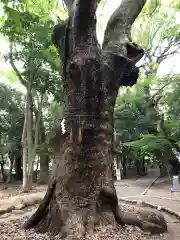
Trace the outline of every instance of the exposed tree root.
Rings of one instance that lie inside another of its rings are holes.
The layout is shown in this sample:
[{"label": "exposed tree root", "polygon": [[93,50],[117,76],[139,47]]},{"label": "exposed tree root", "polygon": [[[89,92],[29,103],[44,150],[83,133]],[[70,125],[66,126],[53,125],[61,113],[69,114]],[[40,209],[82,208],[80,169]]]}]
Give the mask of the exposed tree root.
[{"label": "exposed tree root", "polygon": [[23,225],[24,229],[29,229],[34,227],[35,226],[36,226],[43,216],[46,210],[46,209],[48,206],[54,191],[56,184],[56,180],[54,180],[51,184],[46,193],[43,200],[36,211],[26,223],[25,221],[24,227]]},{"label": "exposed tree root", "polygon": [[56,202],[54,201],[53,203],[53,200],[51,205],[51,202],[47,209],[44,210],[44,212],[42,212],[43,216],[42,215],[38,222],[33,222],[37,224],[33,227],[35,227],[35,231],[39,233],[44,233],[49,232],[53,235],[56,235],[60,233],[61,232],[62,224],[61,213]]},{"label": "exposed tree root", "polygon": [[96,220],[100,217],[104,217],[103,221],[112,223],[112,218],[109,222],[108,220],[112,214],[108,215],[108,212],[113,214],[116,221],[119,225],[133,225],[138,227],[144,231],[147,231],[153,234],[163,233],[167,231],[167,225],[164,218],[162,214],[156,211],[149,211],[142,209],[138,208],[130,209],[132,210],[127,209],[127,211],[119,206],[118,205],[118,200],[117,195],[115,189],[108,187],[101,189],[97,203],[94,209],[93,207],[94,205],[86,207],[74,209],[69,209],[65,206],[60,207],[59,203],[56,199],[54,191],[56,185],[56,181],[53,181],[46,194],[42,202],[37,210],[34,214],[24,225],[25,229],[35,228],[35,231],[43,233],[50,232],[52,235],[56,235],[60,233],[63,238],[79,239],[87,233],[93,234],[93,230],[95,225],[97,224]]},{"label": "exposed tree root", "polygon": [[164,233],[162,232],[167,232],[167,225],[165,220],[163,216],[160,212],[154,211],[155,210],[150,211],[138,208],[134,208],[134,211],[130,212],[129,211],[125,211],[118,206],[118,201],[115,189],[107,188],[103,188],[100,194],[101,198],[104,197],[109,198],[109,203],[111,207],[111,209],[118,224],[124,225],[124,224],[137,226],[138,227],[144,231],[147,231],[153,234]]},{"label": "exposed tree root", "polygon": [[124,225],[124,223],[119,215],[118,199],[117,196],[115,189],[108,187],[104,188],[102,188],[100,192],[99,199],[99,200],[101,203],[101,208],[107,208],[109,204],[109,206],[111,211],[113,212],[116,222],[121,225]]}]

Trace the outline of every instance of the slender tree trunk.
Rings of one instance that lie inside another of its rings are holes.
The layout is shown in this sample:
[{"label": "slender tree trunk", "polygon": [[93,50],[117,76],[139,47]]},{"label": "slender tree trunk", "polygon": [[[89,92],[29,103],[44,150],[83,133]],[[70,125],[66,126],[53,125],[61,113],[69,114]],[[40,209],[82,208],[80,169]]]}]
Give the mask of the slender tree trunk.
[{"label": "slender tree trunk", "polygon": [[168,176],[167,173],[167,169],[165,165],[161,163],[160,164],[159,166],[160,170],[160,177],[167,177]]},{"label": "slender tree trunk", "polygon": [[136,167],[136,171],[137,175],[140,175],[140,163],[139,159],[136,159],[135,162]]},{"label": "slender tree trunk", "polygon": [[[49,179],[49,156],[44,154],[41,154],[40,157],[40,174],[39,183],[42,184],[47,184]],[[42,117],[41,116],[40,127],[40,142],[43,143],[45,142],[46,138],[45,134],[45,130]]]},{"label": "slender tree trunk", "polygon": [[143,155],[142,164],[142,169],[143,175],[146,175],[146,172],[145,159]]},{"label": "slender tree trunk", "polygon": [[145,161],[144,157],[139,156],[141,157],[140,168],[140,175],[142,176],[146,175],[145,162]]},{"label": "slender tree trunk", "polygon": [[156,156],[157,160],[161,163],[159,164],[160,170],[160,176],[162,177],[166,177],[166,175],[169,179],[169,183],[171,183],[171,178],[170,174],[169,165],[168,154],[164,151],[165,152],[156,151]]},{"label": "slender tree trunk", "polygon": [[123,175],[125,177],[127,177],[127,170],[126,161],[126,157],[124,153],[124,149],[122,145],[122,161]]},{"label": "slender tree trunk", "polygon": [[39,179],[40,177],[39,182],[41,184],[47,184],[49,179],[49,156],[41,154],[40,157],[40,174]]},{"label": "slender tree trunk", "polygon": [[36,170],[34,171],[38,172],[40,162],[40,158],[39,155],[37,161],[36,166]]},{"label": "slender tree trunk", "polygon": [[32,99],[31,90],[28,89],[27,92],[26,101],[25,116],[23,134],[22,138],[23,140],[23,189],[24,191],[28,191],[32,188],[33,178],[34,162],[36,154],[37,145],[38,145],[39,130],[40,114],[38,117],[35,122],[35,129],[34,144],[33,141],[33,103]]},{"label": "slender tree trunk", "polygon": [[14,155],[11,155],[11,153],[9,157],[10,161],[10,164],[8,176],[7,181],[7,183],[10,183],[12,180],[12,172],[14,160]]},{"label": "slender tree trunk", "polygon": [[27,113],[27,141],[28,159],[28,187],[27,185],[28,190],[31,189],[33,180],[34,161],[33,150],[34,150],[33,147],[33,105],[31,92],[29,91],[27,94],[27,108],[28,106]]},{"label": "slender tree trunk", "polygon": [[22,156],[21,155],[19,156],[15,156],[14,167],[16,173],[16,177],[15,175],[17,181],[22,181],[22,177],[23,173],[22,168]]},{"label": "slender tree trunk", "polygon": [[[0,160],[0,166],[2,178],[3,183],[4,182],[6,182],[7,177],[5,172],[4,169],[5,162],[4,155],[2,154],[0,154],[1,159]],[[0,135],[0,143],[1,145],[1,140],[2,140]]]},{"label": "slender tree trunk", "polygon": [[122,161],[123,172],[123,176],[126,177],[127,177],[127,171],[126,162],[124,161]]},{"label": "slender tree trunk", "polygon": [[4,163],[0,163],[1,172],[2,176],[2,181],[5,182],[6,182],[7,177],[6,174],[4,170]]},{"label": "slender tree trunk", "polygon": [[32,227],[41,232],[45,232],[49,231],[55,234],[61,233],[66,239],[81,239],[87,232],[92,233],[95,225],[102,219],[102,214],[108,213],[114,216],[115,220],[120,224],[132,224],[138,226],[142,229],[152,232],[162,232],[167,230],[167,225],[162,215],[158,213],[151,214],[149,211],[124,212],[118,205],[118,200],[112,177],[112,170],[113,158],[112,154],[113,146],[113,134],[114,130],[113,121],[114,106],[120,85],[131,86],[136,83],[138,76],[138,70],[134,64],[142,57],[142,49],[130,42],[129,34],[130,27],[138,15],[146,1],[139,1],[139,5],[133,0],[123,0],[121,5],[110,19],[105,34],[105,39],[101,50],[96,37],[96,18],[95,14],[98,2],[97,0],[78,0],[75,5],[73,0],[65,0],[68,7],[70,17],[65,37],[65,41],[66,45],[62,47],[61,43],[62,25],[56,26],[53,36],[53,39],[60,52],[65,48],[64,65],[64,88],[67,97],[66,99],[67,111],[65,116],[67,129],[66,136],[63,147],[56,155],[54,163],[52,175],[47,192],[42,202],[37,210],[23,226],[27,229]]},{"label": "slender tree trunk", "polygon": [[28,155],[27,138],[27,124],[28,114],[27,109],[28,111],[27,96],[26,98],[25,111],[24,124],[22,136],[22,144],[23,156],[22,154],[23,158],[23,182],[22,187],[24,191],[27,191],[28,187]]}]

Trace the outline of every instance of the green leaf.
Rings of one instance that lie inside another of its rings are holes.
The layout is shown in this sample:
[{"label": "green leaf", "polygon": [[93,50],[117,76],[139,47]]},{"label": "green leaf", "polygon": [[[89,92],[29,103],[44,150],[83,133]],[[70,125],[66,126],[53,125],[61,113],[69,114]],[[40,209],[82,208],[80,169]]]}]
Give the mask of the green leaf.
[{"label": "green leaf", "polygon": [[2,16],[0,19],[0,21],[3,25],[5,21],[5,16]]}]

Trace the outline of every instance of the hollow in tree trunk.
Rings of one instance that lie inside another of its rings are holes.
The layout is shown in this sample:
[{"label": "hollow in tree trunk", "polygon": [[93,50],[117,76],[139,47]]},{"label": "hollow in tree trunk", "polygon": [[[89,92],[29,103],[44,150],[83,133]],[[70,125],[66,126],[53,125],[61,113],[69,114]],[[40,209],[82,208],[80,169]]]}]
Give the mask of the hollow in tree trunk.
[{"label": "hollow in tree trunk", "polygon": [[[78,0],[75,5],[72,0],[66,1],[69,13],[69,17],[68,28],[66,28],[66,37],[61,39],[63,26],[60,24],[55,27],[53,38],[54,42],[58,48],[61,54],[65,48],[64,63],[64,89],[66,92],[66,102],[67,106],[66,119],[66,135],[61,154],[56,154],[55,165],[46,195],[36,212],[32,216],[24,225],[25,229],[34,228],[40,232],[50,232],[54,234],[61,233],[64,238],[71,239],[78,239],[84,236],[86,232],[93,233],[94,226],[99,223],[100,216],[105,213],[113,214],[115,220],[120,224],[132,224],[140,227],[141,229],[156,233],[166,231],[167,227],[163,216],[159,213],[141,211],[131,212],[124,212],[119,205],[112,177],[113,155],[112,157],[113,137],[113,112],[118,90],[121,85],[131,86],[136,83],[139,72],[135,64],[143,55],[142,48],[131,42],[130,33],[130,29],[132,24],[138,15],[146,1],[139,0],[138,4],[133,0],[123,0],[120,6],[111,17],[106,28],[104,42],[101,49],[98,43],[96,36],[96,17],[95,12],[99,1],[95,0]],[[62,43],[65,38],[65,46]]]}]

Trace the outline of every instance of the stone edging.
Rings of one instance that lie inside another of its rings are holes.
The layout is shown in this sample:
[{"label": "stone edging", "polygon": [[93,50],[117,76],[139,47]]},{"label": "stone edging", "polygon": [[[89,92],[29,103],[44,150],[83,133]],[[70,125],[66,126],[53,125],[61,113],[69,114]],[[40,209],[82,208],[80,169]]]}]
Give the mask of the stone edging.
[{"label": "stone edging", "polygon": [[180,205],[180,200],[178,199],[174,199],[166,197],[163,197],[154,195],[151,197],[164,200],[174,201],[179,202]]},{"label": "stone edging", "polygon": [[130,200],[122,198],[118,198],[119,201],[122,202],[134,204],[136,204],[140,206],[144,206],[153,208],[158,210],[161,211],[168,213],[174,216],[179,220],[180,220],[180,213],[173,210],[169,208],[167,208],[163,206],[152,204],[139,200],[140,201],[136,200]]},{"label": "stone edging", "polygon": [[[180,220],[180,213],[173,210],[169,208],[167,208],[163,206],[147,203],[147,202],[139,200],[131,200],[122,198],[118,198],[119,201],[122,202],[134,204],[136,204],[140,206],[145,206],[150,207],[156,209],[160,211],[163,211],[170,214],[174,216],[179,220]],[[6,208],[2,209],[0,209],[0,215],[14,211],[20,211],[25,208],[29,206],[32,206],[36,204],[40,203],[43,198],[44,197],[39,197],[37,200],[37,198],[33,201],[29,201],[25,199],[21,200],[21,203],[18,205],[13,205],[13,202],[11,205]]]},{"label": "stone edging", "polygon": [[33,200],[29,201],[28,199],[21,199],[20,203],[18,205],[12,204],[14,203],[9,204],[9,206],[5,208],[0,209],[0,216],[6,213],[8,213],[14,211],[14,212],[16,211],[18,212],[19,210],[19,212],[23,210],[24,208],[35,205],[36,204],[40,203],[43,198],[44,197],[41,197],[37,198]]}]

